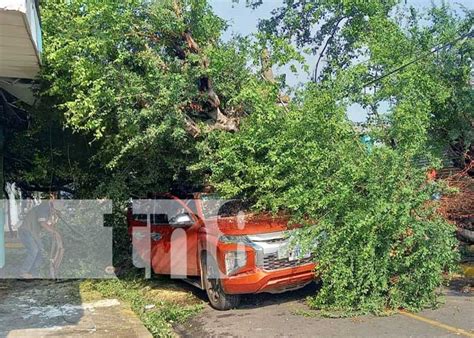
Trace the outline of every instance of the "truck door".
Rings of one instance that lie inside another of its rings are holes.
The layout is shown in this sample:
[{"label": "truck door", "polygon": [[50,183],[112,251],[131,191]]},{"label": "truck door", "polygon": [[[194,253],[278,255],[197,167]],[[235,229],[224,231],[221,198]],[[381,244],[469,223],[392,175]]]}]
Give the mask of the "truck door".
[{"label": "truck door", "polygon": [[[128,214],[129,231],[133,241],[134,257],[134,263],[138,267],[144,267],[150,264],[156,274],[170,274],[182,277],[199,275],[197,246],[198,232],[201,223],[196,213],[194,200],[190,199],[185,201],[170,195],[156,196],[154,200],[141,200],[134,202],[134,206],[129,209]],[[140,260],[144,264],[140,265],[135,262]],[[149,229],[147,223],[150,223]]]},{"label": "truck door", "polygon": [[194,276],[198,274],[197,245],[197,236],[200,225],[199,220],[188,206],[185,201],[175,198],[161,199],[155,203],[155,209],[151,217],[151,226],[150,230],[151,242],[151,261],[154,272],[160,274],[167,274],[178,277]]}]

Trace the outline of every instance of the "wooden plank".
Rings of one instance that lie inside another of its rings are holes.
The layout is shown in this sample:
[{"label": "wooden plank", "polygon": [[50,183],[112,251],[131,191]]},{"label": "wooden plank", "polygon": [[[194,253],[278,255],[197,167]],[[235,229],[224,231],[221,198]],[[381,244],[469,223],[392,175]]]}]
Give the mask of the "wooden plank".
[{"label": "wooden plank", "polygon": [[27,37],[22,38],[14,36],[0,36],[0,44],[1,48],[10,47],[22,46],[26,46],[28,45],[33,46],[33,44],[31,40]]},{"label": "wooden plank", "polygon": [[5,60],[2,56],[2,59],[0,59],[0,67],[5,68],[16,67],[14,68],[19,67],[23,68],[26,67],[37,68],[38,64],[37,59],[33,58],[32,59],[22,60],[16,59],[18,60]]},{"label": "wooden plank", "polygon": [[8,47],[4,47],[0,42],[0,57],[2,57],[5,55],[17,54],[28,55],[36,55],[35,50],[31,42],[29,46],[22,46]]},{"label": "wooden plank", "polygon": [[13,37],[17,36],[21,38],[29,38],[28,32],[24,26],[10,25],[4,24],[4,23],[0,21],[0,36],[4,36],[7,37],[9,36]]},{"label": "wooden plank", "polygon": [[38,61],[36,55],[32,54],[19,54],[10,53],[6,54],[1,54],[0,63],[3,61],[28,61],[37,63]]},{"label": "wooden plank", "polygon": [[0,74],[4,77],[18,78],[33,79],[36,77],[39,71],[39,67],[35,68],[18,67],[16,68],[14,67],[4,68],[0,66]]},{"label": "wooden plank", "polygon": [[23,26],[24,28],[24,22],[22,17],[23,15],[24,14],[18,11],[10,11],[0,10],[0,22],[4,25],[10,25]]}]

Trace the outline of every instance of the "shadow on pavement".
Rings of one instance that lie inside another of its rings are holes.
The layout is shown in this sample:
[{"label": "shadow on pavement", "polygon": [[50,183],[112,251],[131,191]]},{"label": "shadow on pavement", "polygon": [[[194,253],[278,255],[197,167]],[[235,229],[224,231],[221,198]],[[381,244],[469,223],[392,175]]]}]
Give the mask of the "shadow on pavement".
[{"label": "shadow on pavement", "polygon": [[447,287],[446,290],[447,295],[451,296],[462,297],[474,297],[474,278],[462,277],[457,277],[452,280]]},{"label": "shadow on pavement", "polygon": [[[314,296],[320,288],[320,284],[316,282],[313,282],[300,289],[277,294],[264,293],[243,295],[240,305],[234,310],[242,310],[253,309],[278,304],[282,304],[290,302],[297,302],[304,303],[307,297]],[[190,292],[195,296],[204,302],[210,307],[210,306],[206,292],[183,281],[178,279],[169,279],[169,283],[174,284],[178,287]]]}]

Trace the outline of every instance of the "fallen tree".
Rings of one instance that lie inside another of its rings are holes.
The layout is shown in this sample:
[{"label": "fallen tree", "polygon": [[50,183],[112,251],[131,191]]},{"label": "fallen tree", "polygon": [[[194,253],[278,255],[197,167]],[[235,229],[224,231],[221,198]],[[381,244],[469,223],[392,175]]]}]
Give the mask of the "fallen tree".
[{"label": "fallen tree", "polygon": [[[436,303],[436,291],[443,281],[443,273],[451,271],[457,258],[454,226],[439,216],[432,198],[442,188],[426,181],[426,169],[416,165],[418,159],[426,157],[429,166],[438,166],[439,143],[462,139],[461,144],[469,144],[471,135],[465,127],[465,116],[469,116],[468,59],[460,56],[472,52],[472,43],[465,39],[472,17],[461,20],[451,17],[445,9],[434,10],[423,27],[409,17],[407,30],[390,13],[396,2],[321,2],[318,8],[304,1],[285,2],[286,9],[267,25],[263,25],[259,39],[268,39],[269,53],[264,52],[267,41],[238,38],[224,44],[219,38],[226,24],[214,14],[206,0],[184,1],[63,2],[51,0],[43,2],[45,50],[39,93],[43,109],[55,117],[54,121],[85,139],[83,159],[76,162],[64,152],[57,154],[49,131],[49,153],[34,160],[36,164],[51,163],[60,158],[69,165],[71,176],[79,172],[81,197],[104,196],[124,200],[132,194],[143,195],[143,191],[167,191],[173,183],[195,185],[211,183],[226,196],[247,198],[256,208],[275,212],[288,211],[294,221],[305,225],[298,235],[305,248],[313,251],[324,286],[311,302],[313,306],[337,313],[379,313],[401,307],[416,310]],[[316,82],[294,92],[292,103],[282,99],[283,82],[271,74],[271,64],[284,65],[299,57],[291,52],[295,33],[299,46],[326,53],[324,70],[317,60]],[[346,117],[347,106],[357,102],[371,111],[369,134],[377,145],[368,150]],[[321,20],[330,22],[315,39],[310,39],[312,30]],[[379,114],[378,107],[383,101],[392,103],[388,115]],[[359,63],[359,52],[367,56],[367,62]],[[440,57],[432,52],[433,46],[447,46],[436,49]],[[55,173],[41,171],[51,178]]]},{"label": "fallen tree", "polygon": [[[238,38],[222,43],[220,36],[227,24],[215,15],[206,0],[188,2],[172,0],[150,2],[137,0],[121,2],[78,1],[66,4],[60,1],[51,0],[42,2],[42,12],[45,50],[38,95],[41,99],[38,116],[52,116],[44,121],[36,120],[38,129],[58,126],[67,132],[78,133],[86,140],[83,151],[79,150],[75,154],[88,154],[85,159],[77,159],[66,151],[70,145],[59,144],[53,135],[51,145],[55,150],[52,154],[45,152],[43,162],[70,163],[70,174],[79,177],[75,181],[81,193],[108,195],[112,191],[125,196],[143,191],[167,191],[173,184],[192,185],[202,184],[188,173],[187,167],[200,159],[195,145],[213,131],[237,132],[241,118],[251,113],[255,108],[238,100],[242,93],[250,90],[250,84],[256,84],[261,88],[270,87],[250,65],[259,63],[259,54],[253,51],[259,47],[248,39]],[[87,165],[95,171],[95,177],[88,175]]]},{"label": "fallen tree", "polygon": [[[256,208],[277,212],[283,210],[291,214],[293,221],[304,225],[298,237],[307,250],[311,250],[318,265],[317,272],[322,280],[322,288],[309,304],[331,315],[343,315],[359,313],[384,313],[402,308],[416,310],[437,304],[437,291],[458,260],[456,227],[440,215],[436,198],[443,190],[442,185],[427,180],[427,170],[441,166],[440,156],[443,149],[453,143],[468,145],[472,142],[471,120],[472,115],[467,55],[472,52],[472,44],[468,38],[472,24],[472,16],[462,19],[455,17],[446,6],[430,9],[425,24],[419,26],[415,9],[405,21],[390,15],[397,2],[320,2],[311,5],[304,1],[288,1],[260,26],[266,34],[279,34],[325,56],[325,67],[316,71],[314,82],[298,93],[286,111],[267,102],[268,97],[246,96],[247,100],[263,108],[242,123],[240,131],[232,135],[221,133],[209,143],[219,145],[209,151],[207,164],[211,169],[210,181],[227,197],[238,195],[253,202]],[[367,148],[346,118],[347,107],[357,102],[369,111],[369,122],[365,132],[376,143]],[[379,105],[390,101],[389,113],[379,114]],[[368,58],[360,63],[360,54]]]}]

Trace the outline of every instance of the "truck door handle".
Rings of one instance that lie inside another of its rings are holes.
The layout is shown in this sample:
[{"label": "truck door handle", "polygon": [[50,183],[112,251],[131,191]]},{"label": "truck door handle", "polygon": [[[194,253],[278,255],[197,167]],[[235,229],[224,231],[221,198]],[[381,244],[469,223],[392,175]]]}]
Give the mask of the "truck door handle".
[{"label": "truck door handle", "polygon": [[150,236],[153,241],[157,241],[161,239],[162,236],[161,233],[151,233]]}]

